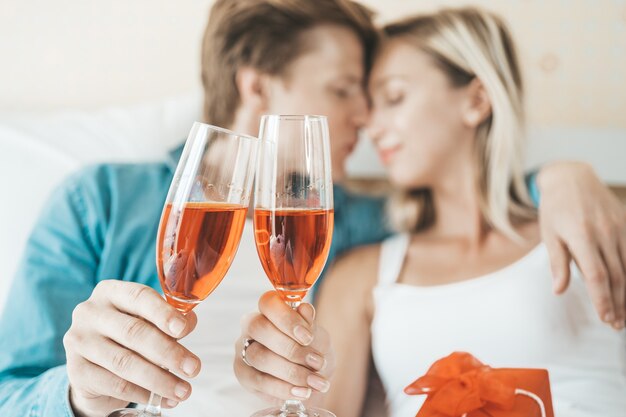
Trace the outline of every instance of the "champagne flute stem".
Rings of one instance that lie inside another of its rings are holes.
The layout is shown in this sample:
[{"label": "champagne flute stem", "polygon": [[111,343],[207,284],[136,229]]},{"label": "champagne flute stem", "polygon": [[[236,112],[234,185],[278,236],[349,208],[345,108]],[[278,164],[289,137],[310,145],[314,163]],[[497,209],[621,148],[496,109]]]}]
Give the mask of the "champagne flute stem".
[{"label": "champagne flute stem", "polygon": [[[160,417],[162,416],[161,412],[161,408],[162,396],[159,395],[153,392],[152,391],[148,403],[140,417]],[[182,314],[186,316],[187,312],[183,309],[177,308]],[[163,367],[164,370],[168,368]]]},{"label": "champagne flute stem", "polygon": [[297,400],[286,400],[281,409],[281,416],[283,415],[287,417],[298,416],[306,417],[307,416],[305,408],[301,401]]},{"label": "champagne flute stem", "polygon": [[[301,401],[292,399],[293,400],[286,400],[281,409],[281,413],[285,416],[305,416],[306,409]],[[302,301],[298,300],[299,301],[286,301],[286,304],[290,306],[294,310],[296,310]]]},{"label": "champagne flute stem", "polygon": [[150,398],[143,413],[141,417],[161,417],[161,405],[162,397],[154,392],[151,392]]},{"label": "champagne flute stem", "polygon": [[[153,392],[151,392],[149,400],[143,412],[139,417],[160,417],[162,416],[161,412],[161,408],[162,396],[159,395]],[[185,316],[187,312],[185,310],[175,307]],[[164,370],[168,368],[163,367]],[[164,295],[165,300],[167,300]]]}]

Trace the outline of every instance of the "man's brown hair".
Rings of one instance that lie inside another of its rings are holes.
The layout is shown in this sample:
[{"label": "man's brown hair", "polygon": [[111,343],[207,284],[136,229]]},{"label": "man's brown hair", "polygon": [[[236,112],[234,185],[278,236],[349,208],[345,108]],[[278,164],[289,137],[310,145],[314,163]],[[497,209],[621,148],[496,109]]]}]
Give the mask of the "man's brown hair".
[{"label": "man's brown hair", "polygon": [[217,0],[211,10],[202,45],[202,81],[204,89],[204,119],[207,123],[227,127],[233,123],[236,110],[240,103],[240,98],[236,83],[236,74],[239,67],[248,66],[270,75],[284,75],[290,63],[302,54],[313,47],[301,38],[302,33],[319,25],[326,24],[338,25],[353,30],[364,47],[364,65],[369,68],[377,38],[377,33],[372,20],[373,13],[366,7],[349,0]]}]

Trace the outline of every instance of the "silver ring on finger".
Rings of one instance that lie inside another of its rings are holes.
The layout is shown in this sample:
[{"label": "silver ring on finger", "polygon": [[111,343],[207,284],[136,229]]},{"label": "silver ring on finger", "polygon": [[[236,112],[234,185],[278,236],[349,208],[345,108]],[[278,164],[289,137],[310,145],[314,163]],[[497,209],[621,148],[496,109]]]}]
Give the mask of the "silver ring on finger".
[{"label": "silver ring on finger", "polygon": [[247,360],[246,353],[248,348],[255,340],[251,338],[246,337],[243,341],[243,347],[241,352],[241,356],[243,361],[247,366],[252,367],[254,366]]}]

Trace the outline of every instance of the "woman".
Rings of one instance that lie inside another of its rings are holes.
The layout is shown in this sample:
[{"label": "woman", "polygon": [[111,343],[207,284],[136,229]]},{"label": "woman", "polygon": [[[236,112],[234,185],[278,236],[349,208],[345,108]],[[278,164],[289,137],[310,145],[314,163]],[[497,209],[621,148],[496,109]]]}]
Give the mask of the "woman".
[{"label": "woman", "polygon": [[[550,373],[556,416],[622,416],[626,407],[626,341],[622,326],[615,332],[597,319],[579,276],[574,276],[570,291],[560,298],[553,297],[549,283],[550,264],[546,245],[541,242],[537,217],[521,174],[524,119],[522,81],[513,43],[506,27],[496,15],[472,8],[447,10],[386,26],[386,39],[374,67],[369,84],[373,107],[369,130],[398,194],[390,203],[390,217],[398,233],[383,243],[357,250],[340,260],[325,280],[319,296],[317,318],[309,305],[300,306],[300,327],[294,327],[288,311],[273,292],[260,299],[260,313],[244,321],[242,335],[253,340],[246,350],[247,365],[239,358],[234,366],[242,385],[275,397],[296,396],[325,407],[342,417],[359,417],[366,392],[370,351],[383,383],[393,417],[414,416],[424,398],[407,397],[401,389],[426,372],[434,361],[456,350],[466,350],[494,367],[546,367]],[[301,328],[311,329],[308,336]]]}]

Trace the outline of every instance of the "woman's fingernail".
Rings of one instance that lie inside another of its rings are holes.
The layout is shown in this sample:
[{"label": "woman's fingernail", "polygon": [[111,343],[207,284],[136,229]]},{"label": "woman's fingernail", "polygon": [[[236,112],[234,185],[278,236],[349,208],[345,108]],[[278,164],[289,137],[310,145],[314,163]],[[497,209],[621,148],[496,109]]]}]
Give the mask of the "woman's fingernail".
[{"label": "woman's fingernail", "polygon": [[318,355],[313,353],[310,353],[306,355],[305,360],[306,364],[311,367],[318,371],[324,368],[325,363],[325,359]]},{"label": "woman's fingernail", "polygon": [[308,330],[304,327],[300,325],[297,325],[294,329],[294,334],[296,338],[301,344],[306,346],[310,344],[313,340],[313,336],[309,330]]},{"label": "woman's fingernail", "polygon": [[613,322],[615,318],[613,312],[609,312],[605,314],[604,319],[605,322]]},{"label": "woman's fingernail", "polygon": [[310,388],[298,387],[293,387],[291,390],[291,394],[296,397],[300,399],[307,399],[309,398],[311,394],[311,390]]},{"label": "woman's fingernail", "polygon": [[179,317],[175,317],[170,320],[169,324],[169,328],[172,334],[176,336],[180,334],[184,329],[186,325],[185,321]]},{"label": "woman's fingernail", "polygon": [[188,357],[183,360],[182,367],[182,371],[188,376],[193,376],[198,368],[198,360],[194,358],[190,357]]},{"label": "woman's fingernail", "polygon": [[618,331],[624,329],[625,325],[623,321],[615,321],[613,324],[613,328]]},{"label": "woman's fingernail", "polygon": [[311,304],[305,303],[303,304],[302,304],[300,308],[301,312],[302,313],[306,316],[305,319],[310,322],[314,321],[315,319],[316,313],[315,309]]},{"label": "woman's fingernail", "polygon": [[330,387],[330,383],[326,380],[316,375],[309,375],[307,378],[307,382],[309,386],[319,391],[324,393],[328,391]]},{"label": "woman's fingernail", "polygon": [[171,407],[172,408],[176,407],[176,406],[180,403],[176,401],[171,399],[167,399],[166,402],[167,406]]},{"label": "woman's fingernail", "polygon": [[189,391],[187,384],[183,383],[178,383],[175,388],[174,392],[175,392],[176,397],[182,400],[184,399]]}]

